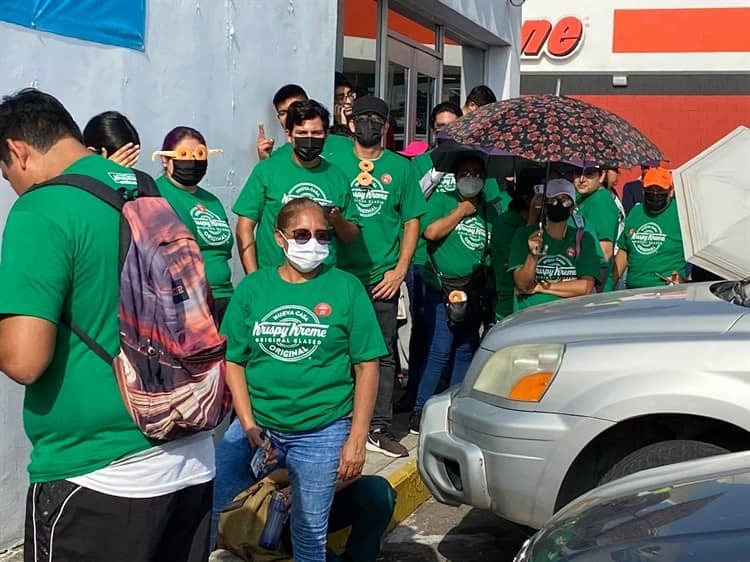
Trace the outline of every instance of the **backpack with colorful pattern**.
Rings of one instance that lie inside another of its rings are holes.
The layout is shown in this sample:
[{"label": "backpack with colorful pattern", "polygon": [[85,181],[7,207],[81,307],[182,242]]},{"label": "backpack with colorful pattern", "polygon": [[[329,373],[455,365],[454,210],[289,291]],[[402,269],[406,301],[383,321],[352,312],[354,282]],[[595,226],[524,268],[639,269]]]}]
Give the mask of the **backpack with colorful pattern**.
[{"label": "backpack with colorful pattern", "polygon": [[121,347],[114,358],[72,321],[64,322],[103,360],[112,365],[125,405],[136,424],[147,437],[162,440],[170,440],[195,432],[214,429],[228,413],[232,401],[225,380],[226,364],[225,359],[226,341],[219,333],[210,310],[211,293],[206,280],[204,263],[197,242],[166,200],[160,196],[153,179],[143,172],[134,169],[136,190],[116,190],[89,176],[71,174],[59,176],[32,188],[65,185],[79,188],[102,200],[120,212],[120,295],[118,312]]}]

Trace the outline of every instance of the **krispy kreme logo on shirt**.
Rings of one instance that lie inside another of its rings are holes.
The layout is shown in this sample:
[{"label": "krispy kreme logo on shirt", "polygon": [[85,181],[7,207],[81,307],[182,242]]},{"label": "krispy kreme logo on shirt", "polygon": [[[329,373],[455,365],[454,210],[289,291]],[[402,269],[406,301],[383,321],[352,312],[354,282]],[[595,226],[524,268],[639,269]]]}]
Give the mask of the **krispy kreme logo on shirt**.
[{"label": "krispy kreme logo on shirt", "polygon": [[283,305],[272,310],[253,325],[252,334],[261,349],[267,354],[280,361],[287,362],[296,362],[312,356],[327,336],[329,325],[320,323],[319,317],[306,307],[298,305]]},{"label": "krispy kreme logo on shirt", "polygon": [[477,251],[484,250],[490,238],[485,225],[477,216],[466,217],[459,222],[455,229],[463,245],[471,251]]},{"label": "krispy kreme logo on shirt", "polygon": [[196,204],[190,211],[190,216],[195,225],[198,236],[209,245],[214,246],[218,246],[227,242],[231,236],[231,231],[227,222],[219,216],[200,204]]},{"label": "krispy kreme logo on shirt", "polygon": [[293,186],[282,198],[282,205],[283,205],[296,198],[306,197],[315,201],[322,206],[332,205],[333,203],[327,196],[322,188],[310,182],[302,182]]},{"label": "krispy kreme logo on shirt", "polygon": [[571,259],[564,255],[546,255],[539,259],[536,269],[536,275],[538,280],[556,282],[578,278],[577,270]]},{"label": "krispy kreme logo on shirt", "polygon": [[639,227],[636,231],[631,233],[631,239],[636,250],[642,255],[651,255],[657,252],[661,247],[666,239],[666,236],[659,225],[653,222],[648,222]]},{"label": "krispy kreme logo on shirt", "polygon": [[380,213],[389,196],[389,192],[383,186],[380,180],[373,176],[370,186],[361,186],[355,178],[350,185],[353,197],[361,217],[366,218],[373,217]]}]

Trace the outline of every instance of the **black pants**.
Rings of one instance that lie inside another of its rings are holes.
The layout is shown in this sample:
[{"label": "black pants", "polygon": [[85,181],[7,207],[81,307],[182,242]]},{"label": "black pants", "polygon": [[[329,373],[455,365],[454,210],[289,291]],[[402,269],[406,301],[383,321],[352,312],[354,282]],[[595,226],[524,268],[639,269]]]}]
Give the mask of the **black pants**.
[{"label": "black pants", "polygon": [[213,304],[211,308],[211,312],[214,318],[217,327],[220,327],[222,321],[229,303],[230,299],[229,297],[223,297],[214,299]]},{"label": "black pants", "polygon": [[192,486],[174,493],[152,498],[136,499],[116,497],[89,490],[66,480],[31,485],[27,494],[24,557],[26,562],[206,562],[209,552],[208,546],[213,482]]},{"label": "black pants", "polygon": [[367,288],[375,310],[377,320],[387,347],[387,354],[380,358],[379,369],[379,380],[378,391],[371,426],[371,430],[379,429],[385,431],[389,430],[392,418],[393,394],[395,375],[395,342],[397,334],[397,318],[399,293],[389,300],[372,299],[374,285]]}]

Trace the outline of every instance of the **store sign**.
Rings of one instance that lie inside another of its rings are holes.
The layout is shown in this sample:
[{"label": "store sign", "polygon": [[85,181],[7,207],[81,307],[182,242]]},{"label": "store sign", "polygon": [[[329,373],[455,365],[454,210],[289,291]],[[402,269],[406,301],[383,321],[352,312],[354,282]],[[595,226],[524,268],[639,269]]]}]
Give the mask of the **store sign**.
[{"label": "store sign", "polygon": [[584,34],[584,25],[580,18],[573,16],[568,16],[562,18],[554,24],[546,19],[532,19],[524,21],[522,28],[521,55],[522,59],[538,59],[544,54],[553,59],[565,59],[575,54],[583,42]]}]

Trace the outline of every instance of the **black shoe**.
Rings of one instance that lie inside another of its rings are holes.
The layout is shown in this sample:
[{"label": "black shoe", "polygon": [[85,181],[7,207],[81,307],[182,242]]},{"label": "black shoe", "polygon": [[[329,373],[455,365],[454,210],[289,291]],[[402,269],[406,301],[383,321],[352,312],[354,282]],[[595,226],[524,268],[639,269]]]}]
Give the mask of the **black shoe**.
[{"label": "black shoe", "polygon": [[407,448],[399,442],[391,432],[380,429],[370,431],[366,445],[367,450],[380,453],[393,458],[406,457],[410,456]]},{"label": "black shoe", "polygon": [[422,410],[416,410],[412,412],[409,418],[409,427],[410,433],[415,435],[419,435],[420,431],[420,427],[422,414]]}]

